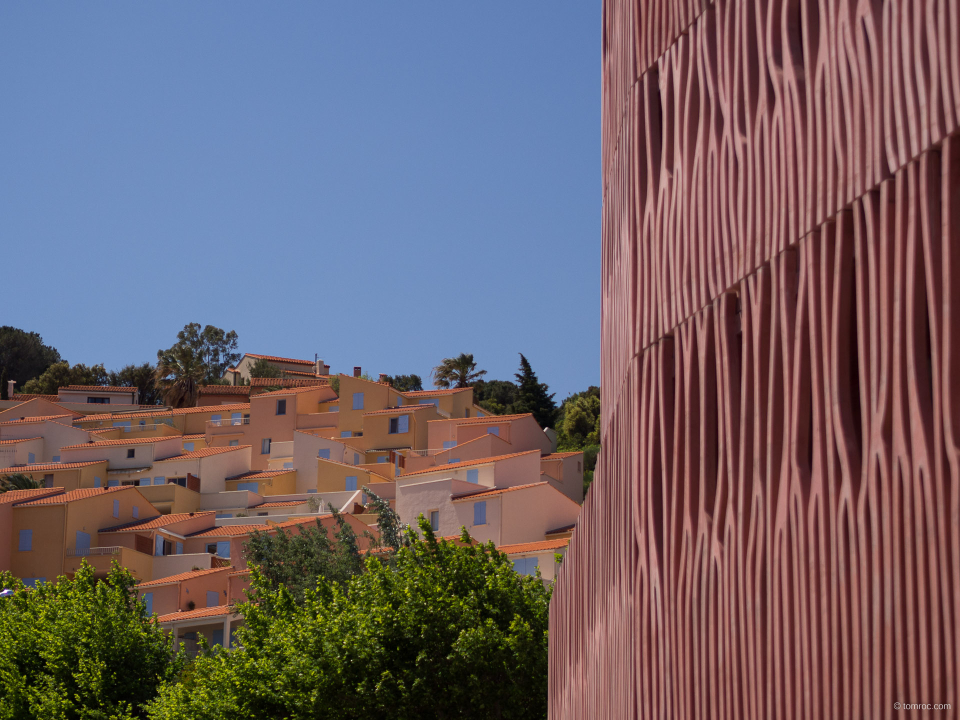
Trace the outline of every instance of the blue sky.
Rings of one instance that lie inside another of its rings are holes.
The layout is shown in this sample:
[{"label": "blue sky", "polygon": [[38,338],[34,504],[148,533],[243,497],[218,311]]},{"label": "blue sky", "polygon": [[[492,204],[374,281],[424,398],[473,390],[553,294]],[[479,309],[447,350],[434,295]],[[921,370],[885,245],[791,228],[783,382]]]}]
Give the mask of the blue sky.
[{"label": "blue sky", "polygon": [[422,374],[444,357],[471,351],[490,378],[511,378],[522,351],[559,398],[599,382],[600,252],[600,2],[513,2],[4,3],[0,8],[0,244],[3,248],[0,323],[37,331],[70,362],[104,363],[109,369],[154,359],[191,320],[238,331],[242,351],[312,359],[317,352],[334,370]]}]

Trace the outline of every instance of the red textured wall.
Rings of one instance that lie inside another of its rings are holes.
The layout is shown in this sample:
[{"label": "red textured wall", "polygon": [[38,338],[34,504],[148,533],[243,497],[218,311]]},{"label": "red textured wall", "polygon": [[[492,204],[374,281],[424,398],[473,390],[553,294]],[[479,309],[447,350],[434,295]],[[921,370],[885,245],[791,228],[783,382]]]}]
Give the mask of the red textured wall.
[{"label": "red textured wall", "polygon": [[603,452],[551,604],[550,718],[871,718],[912,716],[894,703],[960,703],[960,155],[960,3],[956,0],[606,0],[603,10]]}]

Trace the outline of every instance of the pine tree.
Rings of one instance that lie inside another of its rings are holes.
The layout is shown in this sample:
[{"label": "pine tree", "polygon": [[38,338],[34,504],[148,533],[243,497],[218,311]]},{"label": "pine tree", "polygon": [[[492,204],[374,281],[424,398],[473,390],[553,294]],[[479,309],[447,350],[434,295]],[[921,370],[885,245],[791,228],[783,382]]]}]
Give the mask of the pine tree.
[{"label": "pine tree", "polygon": [[542,428],[553,427],[557,416],[557,406],[554,400],[554,393],[549,393],[549,388],[547,384],[539,382],[538,378],[525,356],[521,353],[520,371],[515,374],[519,387],[518,398],[514,406],[514,413],[531,413]]}]

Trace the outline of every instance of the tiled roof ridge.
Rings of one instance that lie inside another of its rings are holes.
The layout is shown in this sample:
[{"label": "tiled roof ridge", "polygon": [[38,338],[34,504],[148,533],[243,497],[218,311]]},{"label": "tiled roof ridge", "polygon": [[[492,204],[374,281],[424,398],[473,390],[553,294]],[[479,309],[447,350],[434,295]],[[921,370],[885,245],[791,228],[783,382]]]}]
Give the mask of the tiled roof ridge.
[{"label": "tiled roof ridge", "polygon": [[236,476],[226,477],[225,481],[249,479],[275,477],[287,473],[296,472],[295,468],[287,468],[285,469],[273,470],[249,471]]},{"label": "tiled roof ridge", "polygon": [[145,438],[140,438],[100,440],[84,443],[62,446],[60,450],[92,447],[97,447],[148,444],[154,444],[160,442],[174,440],[181,440],[181,436],[175,435],[170,436],[161,436]]},{"label": "tiled roof ridge", "polygon": [[569,545],[570,537],[550,540],[535,541],[524,543],[518,543],[499,546],[497,549],[501,552],[511,554],[541,550],[557,549]]},{"label": "tiled roof ridge", "polygon": [[58,463],[39,463],[17,466],[13,466],[0,470],[0,474],[8,474],[11,472],[37,472],[45,470],[52,470],[75,469],[101,463],[107,463],[108,459],[90,461]]},{"label": "tiled roof ridge", "polygon": [[520,413],[522,414],[502,415],[486,415],[482,417],[468,418],[454,418],[432,421],[430,422],[453,422],[458,425],[469,424],[483,424],[493,422],[510,421],[526,417],[532,417],[532,413]]},{"label": "tiled roof ridge", "polygon": [[375,410],[363,413],[363,416],[379,414],[386,414],[396,412],[409,412],[427,409],[438,409],[432,404],[418,404],[414,405],[408,405],[386,408],[379,410]]},{"label": "tiled roof ridge", "polygon": [[243,450],[251,447],[251,445],[234,445],[236,446],[214,447],[208,447],[156,460],[155,463],[200,459],[206,457],[222,454],[228,452]]},{"label": "tiled roof ridge", "polygon": [[283,357],[249,353],[245,353],[246,356],[259,359],[264,359],[269,361],[308,365],[315,365],[315,361],[303,360]]},{"label": "tiled roof ridge", "polygon": [[451,501],[496,495],[523,489],[542,486],[548,486],[551,484],[547,481],[523,484],[519,485],[500,488],[491,488],[475,492],[455,494],[451,495]]},{"label": "tiled roof ridge", "polygon": [[187,571],[162,578],[142,582],[137,584],[137,588],[158,586],[166,584],[174,584],[186,580],[206,575],[224,572],[228,573],[233,570],[232,566]]},{"label": "tiled roof ridge", "polygon": [[286,388],[258,394],[252,396],[252,399],[257,399],[274,396],[289,395],[293,395],[317,391],[323,389],[326,385],[316,385],[318,386],[294,387]]},{"label": "tiled roof ridge", "polygon": [[477,465],[489,464],[495,462],[534,453],[540,454],[538,450],[530,450],[528,451],[518,452],[504,455],[481,458],[454,463],[442,464],[400,475],[400,479],[407,477],[434,472],[440,472],[444,470],[455,469]]},{"label": "tiled roof ridge", "polygon": [[76,418],[74,422],[86,422],[108,420],[118,420],[138,418],[173,416],[208,413],[246,409],[250,408],[249,403],[233,403],[235,404],[212,406],[203,406],[188,408],[171,409],[171,408],[133,412],[109,413],[92,414]]},{"label": "tiled roof ridge", "polygon": [[132,490],[136,490],[135,486],[119,486],[104,488],[82,488],[42,498],[32,501],[19,502],[14,504],[20,507],[35,505],[54,504],[64,504],[70,502],[106,494]]},{"label": "tiled roof ridge", "polygon": [[31,441],[40,440],[44,439],[41,437],[35,437],[31,438],[12,439],[6,440],[0,440],[0,445],[15,444]]},{"label": "tiled roof ridge", "polygon": [[21,418],[14,420],[8,420],[0,422],[0,425],[15,424],[28,424],[41,422],[68,417],[74,417],[70,414],[60,414],[56,415],[51,415],[27,417]]},{"label": "tiled roof ridge", "polygon": [[215,516],[215,511],[197,511],[195,512],[168,514],[160,514],[149,518],[141,519],[118,525],[99,529],[99,533],[128,531],[140,529],[143,530],[166,527],[180,522],[184,522],[188,520],[207,517],[211,518]]},{"label": "tiled roof ridge", "polygon": [[109,386],[87,385],[69,385],[67,386],[61,386],[59,390],[78,391],[118,392],[130,393],[138,392],[138,388],[134,386]]},{"label": "tiled roof ridge", "polygon": [[440,388],[433,390],[411,391],[399,391],[406,397],[425,397],[433,395],[449,395],[473,390],[472,386],[464,388]]}]

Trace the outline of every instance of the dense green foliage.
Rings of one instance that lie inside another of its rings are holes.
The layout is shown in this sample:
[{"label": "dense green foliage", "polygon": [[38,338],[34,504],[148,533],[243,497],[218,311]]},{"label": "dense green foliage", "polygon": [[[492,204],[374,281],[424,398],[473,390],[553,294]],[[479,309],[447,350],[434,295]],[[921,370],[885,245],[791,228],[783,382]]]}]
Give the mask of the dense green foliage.
[{"label": "dense green foliage", "polygon": [[410,374],[406,375],[399,375],[393,376],[387,375],[385,379],[390,385],[400,392],[419,391],[423,390],[422,380],[420,376],[415,374]]},{"label": "dense green foliage", "polygon": [[464,388],[472,385],[479,380],[486,374],[485,370],[476,370],[477,365],[472,354],[462,353],[456,357],[443,359],[440,364],[433,369],[434,383],[439,388]]},{"label": "dense green foliage", "polygon": [[155,697],[160,686],[175,679],[183,668],[183,656],[171,653],[170,642],[154,620],[146,618],[143,603],[136,600],[132,575],[116,566],[105,581],[95,583],[92,568],[85,563],[72,579],[61,577],[56,585],[43,583],[30,590],[8,573],[0,573],[0,585],[15,590],[14,596],[0,599],[0,718],[14,720],[123,720],[146,717],[144,706]]},{"label": "dense green foliage", "polygon": [[154,377],[157,387],[161,389],[165,404],[175,408],[192,407],[196,405],[200,385],[222,384],[225,371],[239,361],[242,356],[237,350],[238,337],[235,331],[228,332],[210,325],[203,328],[197,323],[189,323],[178,334],[176,343],[167,350],[159,350],[157,364]]},{"label": "dense green foliage", "polygon": [[71,366],[67,361],[60,361],[51,365],[38,377],[26,383],[23,387],[22,393],[56,395],[59,388],[71,385],[107,385],[109,378],[109,374],[102,364],[90,366],[81,363]]},{"label": "dense green foliage", "polygon": [[508,558],[491,546],[439,542],[421,517],[422,540],[411,530],[391,566],[373,557],[366,559],[366,570],[341,584],[321,579],[316,588],[305,591],[302,604],[284,586],[274,587],[257,569],[253,570],[253,601],[241,607],[247,624],[236,632],[242,649],[199,657],[185,682],[165,687],[150,713],[155,720],[261,720],[265,718],[309,719],[362,719],[384,717],[415,720],[441,718],[510,719],[545,718],[547,689],[547,633],[550,590],[538,578],[516,575]]},{"label": "dense green foliage", "polygon": [[9,474],[0,475],[0,493],[16,490],[35,489],[44,487],[40,482],[36,480],[30,475],[20,472],[14,472]]},{"label": "dense green foliage", "polygon": [[139,365],[130,364],[125,366],[120,371],[110,371],[107,381],[108,385],[123,387],[136,387],[139,391],[139,405],[161,405],[163,400],[162,393],[155,383],[155,367],[150,363],[146,362]]},{"label": "dense green foliage", "polygon": [[281,369],[274,365],[264,358],[258,358],[251,367],[249,373],[251,378],[279,378],[283,377],[283,373]]},{"label": "dense green foliage", "polygon": [[233,366],[243,357],[238,351],[238,334],[234,331],[226,331],[211,325],[205,325],[201,331],[200,323],[189,323],[177,334],[177,343],[166,352],[170,352],[176,348],[189,348],[198,359],[205,371],[201,384],[215,384],[221,380],[229,367]]},{"label": "dense green foliage", "polygon": [[558,451],[582,451],[584,455],[584,494],[592,482],[597,458],[600,448],[600,428],[601,418],[600,387],[590,386],[587,390],[572,395],[565,399],[559,410],[557,419]]},{"label": "dense green foliage", "polygon": [[479,380],[474,386],[474,402],[488,411],[496,415],[508,414],[518,398],[519,390],[516,384],[511,381],[497,380]]},{"label": "dense green foliage", "polygon": [[61,356],[56,349],[45,344],[39,334],[3,325],[0,329],[0,377],[2,381],[4,397],[6,392],[7,380],[15,380],[21,388],[29,381],[40,376],[51,365],[61,361]]},{"label": "dense green foliage", "polygon": [[527,358],[521,352],[520,357],[520,370],[515,375],[518,385],[518,397],[512,408],[513,413],[532,413],[534,417],[542,428],[553,427],[557,416],[557,406],[553,399],[555,394],[549,392],[549,386],[544,383],[540,383]]}]

